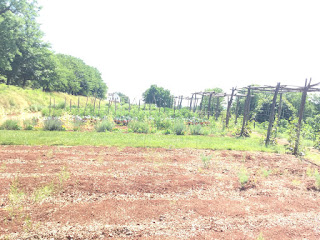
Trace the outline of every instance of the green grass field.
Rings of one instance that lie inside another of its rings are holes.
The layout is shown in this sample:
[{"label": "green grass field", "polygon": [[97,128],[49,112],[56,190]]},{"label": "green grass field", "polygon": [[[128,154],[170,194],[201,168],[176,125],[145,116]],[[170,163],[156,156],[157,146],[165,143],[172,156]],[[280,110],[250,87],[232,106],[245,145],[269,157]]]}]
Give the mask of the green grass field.
[{"label": "green grass field", "polygon": [[183,136],[171,135],[143,134],[111,132],[102,133],[94,132],[59,132],[37,131],[12,131],[0,130],[0,145],[49,145],[47,146],[57,145],[71,146],[78,145],[107,146],[116,146],[123,147],[127,146],[134,147],[150,147],[173,148],[187,148],[204,149],[227,150],[256,151],[285,153],[285,150],[283,146],[274,146],[266,147],[260,143],[259,138],[255,137],[249,138],[222,137],[200,136],[189,135]]}]

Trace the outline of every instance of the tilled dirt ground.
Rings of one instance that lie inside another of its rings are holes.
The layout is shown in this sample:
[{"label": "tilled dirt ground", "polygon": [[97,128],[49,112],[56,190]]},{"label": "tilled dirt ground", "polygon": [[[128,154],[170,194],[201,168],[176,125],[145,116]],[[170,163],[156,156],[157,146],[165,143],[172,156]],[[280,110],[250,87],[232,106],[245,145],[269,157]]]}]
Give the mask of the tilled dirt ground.
[{"label": "tilled dirt ground", "polygon": [[[266,239],[320,239],[320,192],[316,190],[314,177],[310,174],[316,167],[292,156],[266,153],[254,153],[234,151],[222,151],[179,149],[126,148],[108,147],[56,147],[0,146],[0,238],[5,239],[162,239],[257,239],[260,234]],[[241,188],[237,174],[245,167],[251,180]],[[207,167],[201,159],[209,155],[213,156]]]}]

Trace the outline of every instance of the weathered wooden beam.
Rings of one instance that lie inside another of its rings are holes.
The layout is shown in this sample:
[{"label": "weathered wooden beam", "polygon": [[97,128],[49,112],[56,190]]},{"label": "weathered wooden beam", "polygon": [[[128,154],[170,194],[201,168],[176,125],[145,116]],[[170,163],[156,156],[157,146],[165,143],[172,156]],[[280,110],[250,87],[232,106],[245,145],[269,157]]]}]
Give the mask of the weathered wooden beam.
[{"label": "weathered wooden beam", "polygon": [[190,101],[190,107],[189,109],[191,112],[193,99],[194,94],[193,93]]},{"label": "weathered wooden beam", "polygon": [[279,126],[281,116],[282,106],[282,93],[280,93],[280,100],[278,108],[277,119],[276,127],[275,138],[277,135],[277,130]]},{"label": "weathered wooden beam", "polygon": [[240,97],[238,96],[237,95],[237,100],[235,114],[235,124],[237,124],[238,115],[239,105],[239,101]]},{"label": "weathered wooden beam", "polygon": [[250,108],[250,104],[251,92],[251,88],[249,87],[247,91],[247,95],[245,103],[243,118],[243,120],[240,136],[243,136],[245,127],[247,123],[247,119],[249,114]]},{"label": "weathered wooden beam", "polygon": [[226,119],[226,127],[228,128],[230,116],[230,111],[232,103],[235,90],[236,89],[232,88],[232,92],[230,98],[228,102],[227,110]]},{"label": "weathered wooden beam", "polygon": [[298,155],[299,146],[300,142],[301,124],[303,117],[303,116],[305,105],[308,90],[309,86],[310,88],[311,78],[308,85],[307,84],[307,79],[305,82],[305,86],[304,90],[302,94],[300,107],[299,112],[299,116],[297,128],[297,133],[296,140],[294,148],[294,152],[293,153],[294,155]]},{"label": "weathered wooden beam", "polygon": [[277,83],[276,89],[274,95],[271,108],[270,110],[271,110],[269,117],[269,123],[267,132],[267,136],[265,141],[265,145],[268,146],[270,142],[270,137],[272,129],[273,124],[274,122],[275,112],[275,108],[277,97],[280,87],[280,83]]},{"label": "weathered wooden beam", "polygon": [[211,101],[213,93],[211,93],[209,97],[208,105],[207,114],[207,115],[208,120],[211,114]]}]

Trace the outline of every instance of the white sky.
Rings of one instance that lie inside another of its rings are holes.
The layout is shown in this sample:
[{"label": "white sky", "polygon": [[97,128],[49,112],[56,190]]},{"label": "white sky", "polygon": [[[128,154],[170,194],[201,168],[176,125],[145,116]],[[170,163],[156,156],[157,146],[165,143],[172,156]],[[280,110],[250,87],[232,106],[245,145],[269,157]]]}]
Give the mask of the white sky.
[{"label": "white sky", "polygon": [[312,77],[313,84],[320,81],[320,1],[272,0],[267,1],[251,0],[227,0],[221,1],[207,0],[111,0],[37,0],[43,7],[38,20],[42,25],[42,29],[46,35],[45,40],[51,43],[54,52],[68,54],[82,59],[88,64],[99,69],[109,89],[108,92],[120,91],[133,98],[139,98],[143,92],[153,84],[169,89],[173,94],[189,96],[191,92],[199,91],[209,88],[220,87],[227,91],[234,86],[242,87],[251,84],[275,84],[280,81],[282,84],[303,85],[306,78]]}]

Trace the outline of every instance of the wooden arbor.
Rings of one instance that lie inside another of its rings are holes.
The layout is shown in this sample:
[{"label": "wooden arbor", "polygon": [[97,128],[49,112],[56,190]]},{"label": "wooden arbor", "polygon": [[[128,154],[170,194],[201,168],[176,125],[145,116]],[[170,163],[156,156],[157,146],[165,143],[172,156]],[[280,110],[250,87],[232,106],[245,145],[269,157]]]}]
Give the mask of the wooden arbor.
[{"label": "wooden arbor", "polygon": [[276,112],[275,109],[276,105],[277,97],[280,93],[280,100],[278,110],[278,120],[279,122],[282,105],[282,94],[292,92],[302,92],[301,102],[298,115],[298,120],[296,136],[296,140],[293,153],[296,155],[298,154],[298,149],[300,141],[300,137],[301,127],[307,94],[309,92],[320,92],[320,88],[315,87],[320,85],[320,83],[315,84],[311,85],[311,80],[310,78],[309,83],[306,79],[304,87],[285,85],[281,85],[279,83],[275,86],[250,86],[246,87],[247,91],[247,95],[246,100],[242,128],[240,136],[244,133],[244,128],[247,122],[250,109],[250,100],[252,91],[264,92],[268,92],[273,93],[273,98],[269,118],[269,123],[267,132],[267,136],[265,142],[266,146],[268,146],[270,142],[271,131],[274,124],[275,116]]}]

